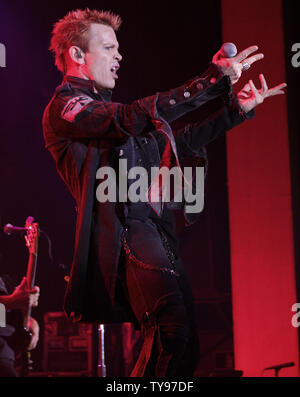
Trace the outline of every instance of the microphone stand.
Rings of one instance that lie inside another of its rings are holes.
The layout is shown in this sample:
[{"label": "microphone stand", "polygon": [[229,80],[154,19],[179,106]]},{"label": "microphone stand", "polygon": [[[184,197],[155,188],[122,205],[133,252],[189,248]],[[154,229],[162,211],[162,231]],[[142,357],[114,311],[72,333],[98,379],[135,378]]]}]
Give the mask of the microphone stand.
[{"label": "microphone stand", "polygon": [[105,356],[105,340],[104,335],[105,333],[104,324],[98,324],[98,356],[97,375],[99,377],[106,377],[106,373]]},{"label": "microphone stand", "polygon": [[263,372],[265,372],[267,370],[274,370],[275,372],[275,377],[279,377],[279,371],[285,368],[287,368],[295,366],[295,364],[294,362],[290,362],[290,363],[281,364],[279,365],[265,368]]}]

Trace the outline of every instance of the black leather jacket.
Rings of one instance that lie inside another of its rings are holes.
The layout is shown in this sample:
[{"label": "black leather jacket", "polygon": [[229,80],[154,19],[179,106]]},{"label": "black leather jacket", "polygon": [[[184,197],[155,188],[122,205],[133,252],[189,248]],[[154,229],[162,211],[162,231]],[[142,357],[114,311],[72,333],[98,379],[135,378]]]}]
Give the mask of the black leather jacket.
[{"label": "black leather jacket", "polygon": [[[166,123],[170,123],[205,104],[217,98],[221,99],[218,111],[211,115],[210,120],[204,119],[195,124],[188,124],[182,129],[173,131],[179,159],[192,155],[197,158],[205,156],[204,146],[214,139],[221,133],[227,131],[253,115],[242,112],[232,91],[230,79],[222,73],[216,65],[211,64],[204,74],[175,89],[135,101],[128,105],[112,102],[110,91],[102,90],[97,93],[93,81],[67,76],[62,84],[56,90],[44,113],[43,122],[44,135],[46,146],[55,160],[58,172],[70,190],[77,204],[76,238],[71,275],[65,297],[64,308],[68,316],[72,313],[79,314],[83,321],[111,322],[127,320],[116,308],[116,278],[121,247],[121,234],[126,223],[128,208],[124,203],[98,203],[96,199],[96,173],[99,167],[109,166],[114,167],[118,158],[123,155],[128,161],[128,168],[145,163],[145,156],[151,165],[159,166],[162,149],[162,142],[155,128],[155,116]],[[173,223],[171,211],[166,208],[163,213],[162,222],[171,242],[174,238]]]}]

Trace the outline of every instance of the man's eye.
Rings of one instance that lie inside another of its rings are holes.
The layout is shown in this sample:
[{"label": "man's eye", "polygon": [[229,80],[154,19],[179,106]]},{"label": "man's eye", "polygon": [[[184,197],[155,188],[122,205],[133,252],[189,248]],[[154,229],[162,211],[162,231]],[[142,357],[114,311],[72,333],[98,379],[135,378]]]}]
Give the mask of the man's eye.
[{"label": "man's eye", "polygon": [[109,49],[114,48],[112,46],[109,46],[105,47],[105,49]]}]

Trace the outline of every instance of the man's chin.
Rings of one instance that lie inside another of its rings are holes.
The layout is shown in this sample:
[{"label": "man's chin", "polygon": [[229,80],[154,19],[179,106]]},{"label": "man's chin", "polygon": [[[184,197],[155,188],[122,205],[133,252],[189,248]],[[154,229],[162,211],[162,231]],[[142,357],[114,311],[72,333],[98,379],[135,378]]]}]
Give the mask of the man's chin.
[{"label": "man's chin", "polygon": [[104,84],[106,85],[99,83],[95,82],[96,84],[96,88],[100,90],[113,90],[115,87],[115,81],[109,84]]}]

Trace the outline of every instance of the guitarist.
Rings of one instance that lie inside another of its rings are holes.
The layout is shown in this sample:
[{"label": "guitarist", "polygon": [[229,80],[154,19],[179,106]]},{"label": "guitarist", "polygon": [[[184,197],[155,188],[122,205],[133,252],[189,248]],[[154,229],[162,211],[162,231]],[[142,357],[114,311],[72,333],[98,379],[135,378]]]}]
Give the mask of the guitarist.
[{"label": "guitarist", "polygon": [[[35,307],[38,305],[39,291],[39,287],[35,286],[32,290],[27,288],[27,281],[25,277],[12,293],[8,295],[8,287],[0,276],[0,303],[5,305],[6,311],[23,310],[29,307]],[[0,327],[0,377],[17,377],[18,375],[15,366],[15,357],[14,346],[9,341],[11,336],[15,333],[15,328],[8,324],[4,327]],[[39,337],[39,326],[35,319],[34,320],[31,316],[28,323],[29,330],[33,333],[27,350],[33,350],[37,345]]]}]

